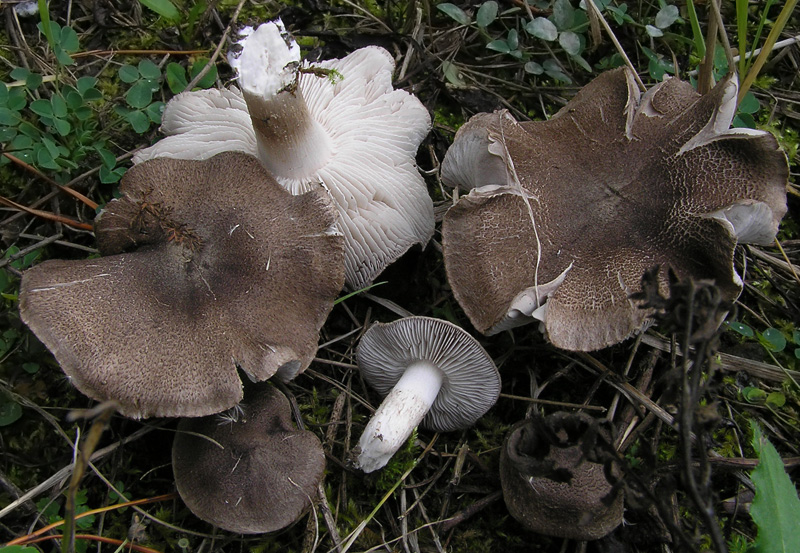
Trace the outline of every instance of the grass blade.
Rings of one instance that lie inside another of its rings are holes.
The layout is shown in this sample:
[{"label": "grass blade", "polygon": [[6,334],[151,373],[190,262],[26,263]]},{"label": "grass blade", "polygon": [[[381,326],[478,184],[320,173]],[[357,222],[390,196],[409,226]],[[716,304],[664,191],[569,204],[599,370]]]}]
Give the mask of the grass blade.
[{"label": "grass blade", "polygon": [[752,444],[758,455],[760,462],[752,472],[751,477],[755,487],[755,494],[751,508],[751,516],[759,529],[755,543],[757,553],[790,553],[800,551],[800,534],[797,530],[800,526],[800,502],[795,487],[785,470],[783,462],[774,447],[763,435],[759,426],[755,421],[751,421],[753,435]]}]

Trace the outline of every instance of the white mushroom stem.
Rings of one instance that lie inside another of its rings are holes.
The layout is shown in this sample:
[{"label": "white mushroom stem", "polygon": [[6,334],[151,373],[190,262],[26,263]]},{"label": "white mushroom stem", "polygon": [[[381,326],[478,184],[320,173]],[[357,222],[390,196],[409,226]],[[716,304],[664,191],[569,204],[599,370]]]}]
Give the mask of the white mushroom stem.
[{"label": "white mushroom stem", "polygon": [[312,177],[319,168],[328,163],[333,151],[331,139],[320,123],[313,119],[298,84],[300,63],[300,50],[296,42],[285,30],[280,19],[260,26],[256,30],[246,29],[239,43],[243,50],[237,55],[231,56],[229,62],[236,72],[255,132],[260,160],[275,176],[302,179]]},{"label": "white mushroom stem", "polygon": [[432,363],[425,361],[419,361],[410,365],[392,390],[385,398],[367,425],[359,441],[357,464],[364,472],[372,472],[385,466],[394,453],[402,446],[430,409],[438,394],[443,383],[444,373]]},{"label": "white mushroom stem", "polygon": [[254,94],[243,87],[243,93],[254,128],[258,149],[258,157],[271,173],[280,177],[302,179],[310,178],[322,167],[328,163],[333,149],[330,137],[318,122],[312,119],[300,89],[282,91],[270,97]]}]

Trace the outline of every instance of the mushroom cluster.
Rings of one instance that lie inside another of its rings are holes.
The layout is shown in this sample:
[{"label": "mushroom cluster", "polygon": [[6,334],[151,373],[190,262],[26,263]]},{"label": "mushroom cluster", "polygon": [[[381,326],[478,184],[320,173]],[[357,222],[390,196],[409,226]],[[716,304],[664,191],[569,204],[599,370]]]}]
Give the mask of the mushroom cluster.
[{"label": "mushroom cluster", "polygon": [[279,185],[253,156],[230,151],[203,161],[156,159],[129,169],[119,186],[121,197],[109,202],[94,222],[97,244],[102,256],[90,260],[49,260],[24,272],[20,288],[20,311],[22,319],[55,356],[60,365],[80,391],[97,400],[117,400],[121,414],[137,418],[155,416],[200,416],[219,412],[238,404],[243,394],[238,368],[256,382],[274,376],[289,380],[309,365],[316,350],[319,332],[343,283],[343,239],[334,229],[335,214],[325,193],[316,190],[295,197]]},{"label": "mushroom cluster", "polygon": [[728,299],[737,297],[743,285],[733,266],[735,243],[771,244],[786,208],[787,159],[770,133],[747,129],[729,129],[736,107],[737,87],[735,79],[727,78],[706,95],[699,95],[689,84],[672,77],[641,94],[627,68],[601,73],[554,116],[546,122],[517,122],[505,111],[476,115],[460,129],[442,164],[442,180],[467,192],[445,215],[442,228],[445,265],[454,296],[479,332],[491,334],[539,319],[553,345],[570,350],[595,350],[620,342],[640,329],[650,313],[629,297],[638,290],[645,270],[661,265],[659,280],[665,290],[669,267],[681,278],[713,279]]},{"label": "mushroom cluster", "polygon": [[357,348],[357,362],[363,378],[385,398],[368,423],[352,455],[355,466],[368,473],[382,468],[402,445],[420,423],[426,428],[441,432],[469,427],[496,403],[500,390],[500,377],[493,361],[477,340],[458,326],[443,320],[426,317],[408,317],[389,323],[376,323],[365,332]]},{"label": "mushroom cluster", "polygon": [[134,163],[158,157],[203,159],[221,151],[238,150],[257,156],[280,183],[294,194],[320,188],[329,193],[338,212],[337,226],[345,238],[345,276],[347,285],[356,290],[369,284],[386,267],[416,243],[425,245],[434,232],[433,204],[415,162],[417,148],[430,129],[430,117],[426,108],[413,95],[392,87],[393,59],[385,49],[372,46],[361,48],[343,58],[311,63],[300,61],[300,48],[279,20],[243,30],[237,50],[229,54],[229,62],[236,72],[240,88],[180,93],[166,105],[161,130],[168,136],[134,156]]}]

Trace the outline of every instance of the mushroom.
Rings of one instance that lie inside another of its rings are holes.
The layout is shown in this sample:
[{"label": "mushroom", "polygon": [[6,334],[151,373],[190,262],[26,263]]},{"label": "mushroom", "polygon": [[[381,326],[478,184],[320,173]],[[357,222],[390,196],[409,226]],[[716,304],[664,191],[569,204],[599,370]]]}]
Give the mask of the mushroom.
[{"label": "mushroom", "polygon": [[610,447],[611,438],[608,430],[591,417],[583,413],[557,412],[546,417],[523,420],[513,426],[503,445],[500,462],[500,473],[504,499],[510,513],[525,529],[541,534],[578,540],[594,540],[609,534],[622,522],[624,502],[622,490],[608,481],[601,459],[603,447]]},{"label": "mushroom", "polygon": [[182,93],[167,103],[161,129],[168,137],[135,155],[134,162],[163,156],[186,159],[200,159],[231,148],[256,155],[282,185],[295,194],[321,187],[330,194],[339,214],[338,227],[345,237],[345,273],[347,286],[357,290],[369,284],[388,265],[416,243],[426,245],[434,230],[433,203],[415,164],[416,150],[430,128],[430,114],[417,98],[402,90],[393,90],[391,78],[395,62],[386,50],[372,46],[359,49],[343,58],[314,63],[300,62],[300,48],[279,20],[243,30],[237,53],[231,53],[228,60],[237,73],[241,92],[235,88]]},{"label": "mushroom", "polygon": [[220,421],[218,416],[184,419],[179,424],[172,451],[173,470],[178,491],[184,502],[197,517],[228,531],[246,534],[274,532],[293,524],[311,508],[324,472],[325,458],[320,440],[312,432],[296,429],[291,421],[289,400],[268,382],[248,392],[241,406],[243,413],[238,421]]},{"label": "mushroom", "polygon": [[496,403],[500,390],[500,376],[492,360],[479,343],[463,329],[447,321],[426,317],[407,317],[387,324],[376,323],[365,332],[357,348],[357,360],[360,371],[365,380],[385,398],[368,423],[352,455],[355,466],[368,473],[383,467],[408,438],[417,424],[440,433],[469,427]]},{"label": "mushroom", "polygon": [[736,242],[771,244],[786,208],[787,159],[770,133],[747,129],[728,129],[736,107],[737,84],[729,76],[703,97],[676,77],[658,84],[641,96],[628,69],[618,69],[599,75],[547,122],[516,122],[506,111],[476,115],[460,129],[442,164],[442,181],[469,191],[446,213],[443,223],[443,248],[448,279],[455,297],[476,328],[487,335],[539,319],[553,345],[570,350],[592,350],[618,343],[641,329],[649,313],[629,296],[638,290],[643,272],[659,264],[659,284],[665,289],[670,266],[680,278],[713,279],[729,300],[738,296],[743,285],[732,264]]},{"label": "mushroom", "polygon": [[343,283],[343,239],[334,229],[335,214],[325,193],[317,191],[294,197],[276,183],[254,156],[228,151],[204,161],[158,159],[137,165],[127,172],[119,188],[122,197],[109,202],[94,223],[100,258],[81,260],[50,260],[24,272],[20,289],[20,312],[23,320],[49,349],[78,389],[96,400],[117,400],[120,412],[131,417],[168,416],[201,416],[225,410],[242,400],[242,385],[236,367],[258,382],[274,375],[286,381],[308,367],[316,350],[319,331]]}]

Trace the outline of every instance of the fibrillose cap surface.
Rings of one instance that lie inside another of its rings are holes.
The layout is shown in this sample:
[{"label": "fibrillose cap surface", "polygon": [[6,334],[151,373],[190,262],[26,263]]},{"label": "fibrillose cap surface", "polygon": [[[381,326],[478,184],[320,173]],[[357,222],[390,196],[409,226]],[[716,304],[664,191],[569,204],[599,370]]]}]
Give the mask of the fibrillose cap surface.
[{"label": "fibrillose cap surface", "polygon": [[[610,433],[594,419],[584,413],[557,412],[535,421],[528,419],[519,422],[513,426],[504,442],[500,462],[500,472],[504,498],[509,511],[526,529],[542,534],[578,540],[593,540],[607,535],[622,523],[624,503],[622,490],[614,486],[606,476],[606,467],[594,457],[601,441],[610,449]],[[617,474],[616,466],[611,465],[612,474]]]},{"label": "fibrillose cap surface", "polygon": [[642,274],[656,265],[663,267],[658,280],[666,290],[668,267],[682,278],[713,279],[727,299],[736,299],[743,285],[733,266],[733,253],[736,242],[771,244],[786,208],[787,160],[770,132],[729,128],[736,104],[736,80],[726,79],[701,97],[690,84],[674,78],[661,82],[642,96],[628,70],[620,69],[600,74],[549,120],[517,122],[506,112],[477,115],[461,128],[442,165],[442,179],[469,190],[443,217],[442,242],[447,276],[455,297],[480,333],[490,334],[537,319],[543,322],[552,344],[568,350],[594,350],[618,343],[640,329],[650,314],[629,297],[639,290]]},{"label": "fibrillose cap surface", "polygon": [[493,406],[499,397],[500,387],[500,376],[493,361],[477,340],[458,326],[443,320],[426,317],[408,317],[389,323],[376,323],[365,332],[357,348],[357,359],[360,370],[366,381],[382,395],[388,394],[401,377],[408,366],[417,361],[427,361],[434,364],[444,374],[442,387],[430,410],[421,423],[423,427],[438,431],[450,431],[468,427]]},{"label": "fibrillose cap surface", "polygon": [[335,216],[327,196],[320,191],[294,197],[278,185],[254,157],[229,151],[204,161],[157,159],[135,166],[127,172],[120,186],[121,198],[110,201],[95,223],[97,242],[103,257],[85,260],[49,260],[24,272],[20,289],[20,312],[23,320],[46,345],[79,390],[98,401],[117,400],[123,414],[133,417],[166,416],[201,416],[225,410],[242,400],[242,387],[237,366],[256,382],[276,375],[287,380],[307,367],[316,351],[318,333],[343,283],[343,238],[332,231]]},{"label": "fibrillose cap surface", "polygon": [[247,534],[273,532],[289,526],[307,512],[317,494],[316,488],[323,476],[325,459],[321,443],[313,433],[296,429],[291,422],[289,402],[281,392],[268,383],[249,392],[242,406],[243,414],[238,422],[221,422],[217,416],[181,420],[173,446],[173,468],[177,488],[184,502],[196,516],[229,531]]}]

